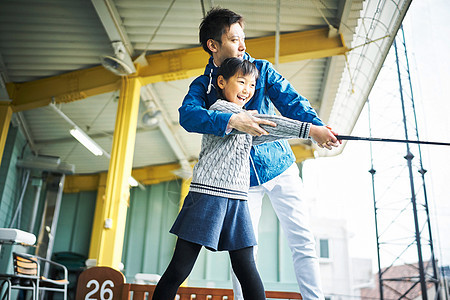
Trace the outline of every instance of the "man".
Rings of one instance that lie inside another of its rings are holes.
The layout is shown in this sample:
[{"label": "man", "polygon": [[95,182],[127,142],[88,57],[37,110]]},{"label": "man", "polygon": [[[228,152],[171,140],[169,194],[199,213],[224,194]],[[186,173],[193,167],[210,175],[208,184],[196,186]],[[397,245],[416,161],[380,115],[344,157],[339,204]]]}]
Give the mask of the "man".
[{"label": "man", "polygon": [[[253,99],[244,107],[248,110],[255,110],[263,114],[275,114],[274,106],[286,117],[323,126],[324,125],[306,99],[297,92],[288,81],[279,74],[268,61],[251,58],[245,51],[245,37],[243,29],[243,17],[229,10],[220,8],[213,8],[202,21],[199,35],[202,46],[211,56],[204,73],[193,81],[179,111],[180,115],[180,123],[187,131],[222,136],[234,129],[258,136],[267,133],[259,124],[275,125],[273,123],[256,118],[247,113],[233,114],[207,110],[217,99],[216,88],[217,68],[227,57],[241,57],[254,63],[260,72]],[[304,299],[324,299],[321,288],[318,259],[315,250],[315,242],[307,221],[307,209],[305,201],[302,197],[302,184],[293,153],[287,141],[277,141],[252,147],[250,161],[251,184],[248,203],[256,236],[264,193],[268,195],[286,236],[293,255],[294,268],[300,291]],[[331,129],[327,141],[318,146],[329,149],[340,145]],[[238,282],[233,276],[235,299],[242,299]]]}]

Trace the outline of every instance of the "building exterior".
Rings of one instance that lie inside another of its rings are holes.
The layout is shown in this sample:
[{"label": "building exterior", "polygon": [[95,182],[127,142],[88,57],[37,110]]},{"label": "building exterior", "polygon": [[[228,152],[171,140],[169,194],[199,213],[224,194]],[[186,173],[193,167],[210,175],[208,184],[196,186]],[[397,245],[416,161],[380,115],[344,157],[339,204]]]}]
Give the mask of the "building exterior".
[{"label": "building exterior", "polygon": [[[412,286],[411,282],[395,280],[390,281],[384,280],[383,285],[383,299],[402,299],[407,294],[407,299],[417,300],[422,299],[420,284]],[[397,278],[401,277],[414,279],[417,274],[418,267],[416,262],[415,264],[408,264],[393,266],[388,269],[383,269],[384,275],[387,278]],[[375,299],[379,298],[380,293],[378,277],[378,273],[374,275],[374,286],[361,289],[360,299],[363,300]],[[428,299],[435,299],[436,293],[434,283],[428,282],[427,285]]]},{"label": "building exterior", "polygon": [[359,288],[368,284],[372,278],[372,263],[371,259],[365,258],[351,258],[349,255],[349,234],[345,220],[320,218],[313,221],[313,230],[315,234],[317,243],[317,251],[320,261],[320,266],[324,292],[327,299],[337,300],[350,299],[355,299],[359,294]]}]

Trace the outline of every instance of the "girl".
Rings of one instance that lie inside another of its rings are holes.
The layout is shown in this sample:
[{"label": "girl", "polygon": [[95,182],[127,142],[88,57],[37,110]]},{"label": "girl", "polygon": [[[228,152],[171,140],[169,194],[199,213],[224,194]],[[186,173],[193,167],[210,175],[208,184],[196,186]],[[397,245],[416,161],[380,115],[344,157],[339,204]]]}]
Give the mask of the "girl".
[{"label": "girl", "polygon": [[[198,162],[195,166],[189,192],[184,201],[183,206],[170,232],[178,236],[174,254],[170,263],[154,291],[152,300],[162,300],[174,299],[179,286],[187,278],[193,267],[202,246],[213,251],[229,251],[232,269],[241,283],[244,300],[258,300],[265,299],[265,293],[253,256],[253,247],[256,243],[246,200],[249,186],[250,168],[249,161],[251,145],[280,139],[295,138],[307,139],[310,135],[318,142],[328,137],[328,129],[308,123],[293,120],[278,116],[256,115],[256,117],[269,120],[276,123],[275,127],[261,125],[270,134],[257,137],[234,131],[223,137],[207,134],[203,135],[201,151]],[[220,65],[217,81],[220,96],[227,100],[218,100],[209,108],[232,114],[244,111],[243,107],[253,96],[258,75],[257,69],[251,62],[237,58],[228,58]]]}]

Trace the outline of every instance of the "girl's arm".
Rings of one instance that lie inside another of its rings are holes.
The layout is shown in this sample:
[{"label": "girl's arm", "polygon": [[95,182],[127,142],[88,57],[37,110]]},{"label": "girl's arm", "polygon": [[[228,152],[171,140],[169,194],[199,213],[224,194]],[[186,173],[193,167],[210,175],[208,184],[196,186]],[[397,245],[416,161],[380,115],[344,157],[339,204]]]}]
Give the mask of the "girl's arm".
[{"label": "girl's arm", "polygon": [[269,120],[277,124],[277,126],[273,127],[269,126],[261,125],[269,134],[256,137],[253,137],[253,144],[255,145],[269,142],[282,139],[288,139],[297,138],[308,139],[311,125],[311,123],[303,122],[275,115],[258,115],[260,114],[254,116],[262,119]]},{"label": "girl's arm", "polygon": [[274,115],[257,115],[257,117],[270,120],[276,123],[277,127],[269,127],[271,126],[264,127],[269,133],[269,135],[253,137],[253,144],[260,144],[281,139],[299,138],[304,139],[312,138],[317,144],[321,145],[328,142],[332,143],[332,146],[337,147],[337,143],[335,142],[336,138],[332,131],[327,127],[294,120],[280,116]]}]

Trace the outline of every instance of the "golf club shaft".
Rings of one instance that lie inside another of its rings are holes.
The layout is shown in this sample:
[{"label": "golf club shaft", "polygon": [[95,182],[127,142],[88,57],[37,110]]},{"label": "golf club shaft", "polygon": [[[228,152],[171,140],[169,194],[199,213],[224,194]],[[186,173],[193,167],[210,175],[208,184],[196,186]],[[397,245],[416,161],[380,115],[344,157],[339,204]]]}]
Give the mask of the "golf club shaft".
[{"label": "golf club shaft", "polygon": [[450,143],[440,142],[423,141],[415,140],[408,140],[394,139],[382,138],[366,137],[362,137],[343,135],[336,135],[337,140],[359,140],[366,141],[387,142],[407,143],[418,144],[438,145],[449,146],[450,146]]}]

